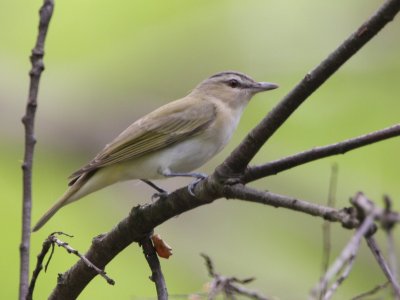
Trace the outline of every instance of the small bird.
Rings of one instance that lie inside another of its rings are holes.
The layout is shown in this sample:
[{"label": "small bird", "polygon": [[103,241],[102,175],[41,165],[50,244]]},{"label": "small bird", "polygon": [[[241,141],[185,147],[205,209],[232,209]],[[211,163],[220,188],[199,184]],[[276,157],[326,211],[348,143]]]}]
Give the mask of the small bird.
[{"label": "small bird", "polygon": [[196,180],[189,187],[189,192],[193,195],[193,186],[207,175],[191,172],[204,164],[225,147],[237,126],[243,111],[250,99],[257,93],[278,88],[277,84],[266,82],[256,82],[250,77],[242,73],[233,71],[224,71],[216,74],[203,81],[192,90],[187,96],[169,103],[157,109],[136,121],[107,145],[86,165],[71,175],[68,189],[60,199],[43,215],[32,230],[37,231],[62,207],[100,189],[120,181],[135,179],[141,180],[161,193],[166,192],[148,180],[178,176],[192,177]]}]

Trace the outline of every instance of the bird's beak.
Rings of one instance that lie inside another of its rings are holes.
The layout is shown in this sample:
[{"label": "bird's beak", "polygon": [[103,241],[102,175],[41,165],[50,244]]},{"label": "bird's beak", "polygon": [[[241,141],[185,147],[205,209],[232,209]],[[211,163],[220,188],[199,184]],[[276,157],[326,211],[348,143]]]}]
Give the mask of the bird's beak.
[{"label": "bird's beak", "polygon": [[257,82],[252,89],[256,93],[271,90],[275,89],[279,87],[280,86],[274,83],[266,82]]}]

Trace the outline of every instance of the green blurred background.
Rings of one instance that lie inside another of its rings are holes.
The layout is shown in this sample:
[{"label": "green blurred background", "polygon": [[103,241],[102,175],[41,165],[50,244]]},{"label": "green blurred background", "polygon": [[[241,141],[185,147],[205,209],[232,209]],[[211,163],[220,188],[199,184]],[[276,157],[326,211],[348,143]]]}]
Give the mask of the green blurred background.
[{"label": "green blurred background", "polygon": [[[383,1],[277,1],[211,1],[89,1],[57,1],[46,44],[45,71],[42,76],[36,125],[37,144],[35,152],[33,222],[65,191],[67,176],[86,162],[110,140],[137,118],[161,105],[184,95],[200,81],[218,71],[237,70],[247,73],[257,80],[280,83],[280,89],[255,97],[246,111],[233,140],[225,150],[200,170],[210,173],[259,120],[311,69],[316,65],[380,5]],[[174,249],[174,255],[162,263],[170,295],[200,293],[208,279],[200,251],[212,256],[218,272],[239,277],[256,276],[257,280],[249,286],[277,299],[304,299],[321,274],[321,220],[298,213],[234,200],[220,200],[170,220],[156,229]],[[305,103],[276,134],[252,162],[261,163],[316,146],[335,142],[399,123],[400,65],[400,18],[397,18],[363,49]],[[27,98],[29,61],[28,56],[36,38],[40,1],[0,1],[0,103],[1,165],[0,169],[2,248],[0,259],[0,299],[11,299],[17,296],[21,205],[21,161],[23,154],[23,128],[20,122]],[[331,165],[335,162],[340,166],[337,195],[338,206],[348,205],[348,198],[360,190],[380,203],[383,194],[390,194],[396,202],[400,199],[399,160],[400,139],[393,139],[340,156],[319,161],[251,184],[257,187],[319,203],[326,203]],[[132,206],[149,201],[153,191],[140,183],[129,182],[110,187],[62,210],[39,232],[32,235],[32,267],[46,235],[55,230],[62,230],[76,236],[66,241],[83,252],[89,247],[92,237],[108,230],[127,214]],[[107,273],[118,282],[113,288],[97,277],[81,295],[81,299],[155,299],[155,290],[148,278],[150,272],[139,247],[133,244],[108,265]],[[350,277],[341,288],[335,299],[346,299],[385,281],[364,244]],[[57,274],[66,271],[77,259],[57,248],[47,273],[40,276],[35,293],[36,299],[45,299],[56,283]],[[351,235],[337,224],[333,226],[333,254],[337,255]],[[170,191],[189,181],[173,179],[158,183]]]}]

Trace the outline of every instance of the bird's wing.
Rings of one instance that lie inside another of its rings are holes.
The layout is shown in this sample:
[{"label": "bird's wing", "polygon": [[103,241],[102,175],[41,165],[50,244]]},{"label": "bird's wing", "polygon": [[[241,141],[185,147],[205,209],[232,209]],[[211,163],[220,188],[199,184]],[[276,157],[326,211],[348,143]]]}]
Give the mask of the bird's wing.
[{"label": "bird's wing", "polygon": [[209,126],[214,121],[216,114],[216,108],[214,104],[210,102],[195,102],[191,105],[187,103],[187,99],[172,102],[160,108],[135,122],[124,131],[113,141],[109,144],[91,161],[86,165],[72,174],[69,178],[71,186],[82,174],[91,172],[100,168],[143,156],[150,153],[164,148],[201,132]]}]

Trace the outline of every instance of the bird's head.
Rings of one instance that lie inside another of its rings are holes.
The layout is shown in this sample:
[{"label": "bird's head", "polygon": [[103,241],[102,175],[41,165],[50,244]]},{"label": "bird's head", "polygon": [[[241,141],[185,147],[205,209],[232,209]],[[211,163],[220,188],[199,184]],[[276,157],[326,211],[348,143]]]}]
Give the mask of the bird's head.
[{"label": "bird's head", "polygon": [[200,95],[200,96],[217,98],[227,103],[232,107],[241,107],[247,104],[248,101],[257,93],[278,88],[278,85],[270,82],[257,82],[247,75],[236,71],[225,71],[213,75],[200,83],[192,92]]}]

